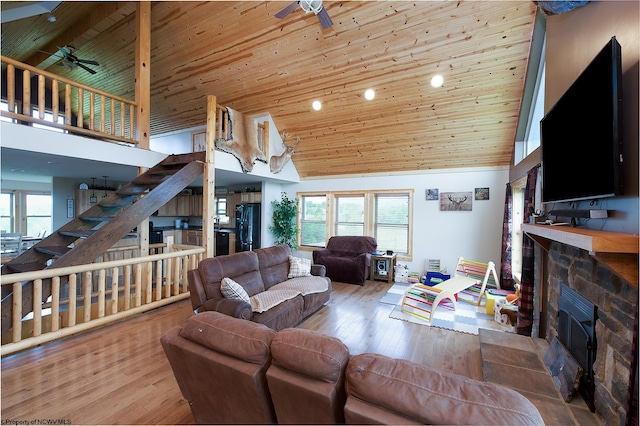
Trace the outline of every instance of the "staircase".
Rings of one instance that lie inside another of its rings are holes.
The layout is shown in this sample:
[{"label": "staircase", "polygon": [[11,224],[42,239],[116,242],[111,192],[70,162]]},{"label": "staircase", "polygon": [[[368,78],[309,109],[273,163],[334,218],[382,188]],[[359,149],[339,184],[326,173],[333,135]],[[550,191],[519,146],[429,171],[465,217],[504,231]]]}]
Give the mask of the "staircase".
[{"label": "staircase", "polygon": [[[48,267],[57,268],[88,264],[93,262],[144,220],[179,193],[204,172],[205,152],[177,155],[171,155],[106,198],[78,216],[19,256],[6,263],[2,268],[2,274],[42,270]],[[1,307],[1,331],[3,335],[11,326],[13,297],[11,289],[3,287]],[[23,282],[23,316],[33,310],[32,290],[32,282]],[[43,282],[43,303],[51,294],[51,282]]]}]

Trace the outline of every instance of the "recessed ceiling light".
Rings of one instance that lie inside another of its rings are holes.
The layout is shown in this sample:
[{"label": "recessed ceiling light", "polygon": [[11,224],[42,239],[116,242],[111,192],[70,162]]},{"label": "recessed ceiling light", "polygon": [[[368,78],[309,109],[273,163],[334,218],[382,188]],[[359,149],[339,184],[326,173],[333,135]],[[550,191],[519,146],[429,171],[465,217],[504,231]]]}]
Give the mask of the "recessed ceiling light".
[{"label": "recessed ceiling light", "polygon": [[443,77],[440,75],[436,75],[432,77],[431,82],[431,86],[435,88],[438,88],[442,86],[443,84]]},{"label": "recessed ceiling light", "polygon": [[372,89],[368,89],[364,92],[364,96],[366,100],[373,100],[375,97],[375,91]]},{"label": "recessed ceiling light", "polygon": [[317,111],[321,110],[322,106],[321,102],[317,100],[315,101],[313,101],[312,106],[313,109]]}]

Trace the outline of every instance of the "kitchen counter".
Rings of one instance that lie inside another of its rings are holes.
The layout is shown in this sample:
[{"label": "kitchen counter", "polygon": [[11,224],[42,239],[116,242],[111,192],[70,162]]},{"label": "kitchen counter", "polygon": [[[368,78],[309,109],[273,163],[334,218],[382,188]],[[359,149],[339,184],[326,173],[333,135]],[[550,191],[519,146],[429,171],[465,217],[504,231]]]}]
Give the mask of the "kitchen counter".
[{"label": "kitchen counter", "polygon": [[[156,226],[152,229],[155,231],[177,231],[181,230],[192,231],[201,231],[204,229],[200,226],[196,226],[190,227],[186,229],[182,228],[176,228],[173,226]],[[214,232],[232,233],[236,232],[235,228],[215,228]]]}]

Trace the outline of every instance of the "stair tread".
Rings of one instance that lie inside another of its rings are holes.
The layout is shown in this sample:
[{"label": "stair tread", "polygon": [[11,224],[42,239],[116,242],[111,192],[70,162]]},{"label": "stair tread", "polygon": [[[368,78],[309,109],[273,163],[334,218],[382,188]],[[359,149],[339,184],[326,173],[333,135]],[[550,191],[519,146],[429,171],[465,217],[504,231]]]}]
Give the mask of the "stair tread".
[{"label": "stair tread", "polygon": [[65,231],[59,231],[57,232],[61,235],[68,236],[81,238],[85,238],[95,232],[95,230],[67,230]]},{"label": "stair tread", "polygon": [[115,217],[111,216],[85,216],[83,215],[79,217],[79,219],[87,221],[99,221],[106,222],[110,221]]},{"label": "stair tread", "polygon": [[38,252],[55,255],[61,256],[72,250],[72,249],[66,246],[38,246],[33,248]]},{"label": "stair tread", "polygon": [[46,268],[46,264],[41,263],[37,262],[30,262],[32,263],[11,264],[7,264],[6,267],[12,271],[17,273],[37,271]]},{"label": "stair tread", "polygon": [[116,192],[117,195],[137,195],[146,193],[149,189],[147,186],[143,187],[123,188]]}]

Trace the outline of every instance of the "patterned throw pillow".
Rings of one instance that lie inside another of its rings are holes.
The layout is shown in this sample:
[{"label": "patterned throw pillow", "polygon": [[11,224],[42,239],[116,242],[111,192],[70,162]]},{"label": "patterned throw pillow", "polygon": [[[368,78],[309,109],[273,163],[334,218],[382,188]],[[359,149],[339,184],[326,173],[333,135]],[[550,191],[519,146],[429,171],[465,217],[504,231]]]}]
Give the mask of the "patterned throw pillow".
[{"label": "patterned throw pillow", "polygon": [[289,256],[290,269],[289,270],[288,278],[291,278],[307,276],[311,276],[311,260],[292,256]]},{"label": "patterned throw pillow", "polygon": [[236,299],[242,300],[248,303],[250,302],[250,298],[248,294],[244,288],[239,284],[233,280],[225,276],[221,282],[221,292],[225,298]]}]

